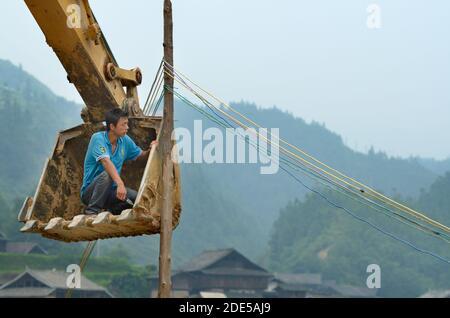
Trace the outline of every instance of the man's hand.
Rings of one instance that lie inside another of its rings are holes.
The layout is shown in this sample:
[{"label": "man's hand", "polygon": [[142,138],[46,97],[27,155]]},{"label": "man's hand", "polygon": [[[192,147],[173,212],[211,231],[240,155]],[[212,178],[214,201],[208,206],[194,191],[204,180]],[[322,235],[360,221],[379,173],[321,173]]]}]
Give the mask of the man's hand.
[{"label": "man's hand", "polygon": [[114,165],[110,159],[108,158],[104,158],[100,160],[104,168],[109,175],[117,185],[117,191],[116,195],[119,200],[125,201],[126,199],[127,192],[124,183],[120,177]]},{"label": "man's hand", "polygon": [[117,189],[117,193],[116,195],[119,200],[124,201],[126,200],[127,195],[127,191],[123,183],[119,184],[118,183]]},{"label": "man's hand", "polygon": [[159,142],[158,144],[158,139],[157,141],[156,139],[152,141],[150,145],[150,149],[152,147],[154,147],[158,146]]}]

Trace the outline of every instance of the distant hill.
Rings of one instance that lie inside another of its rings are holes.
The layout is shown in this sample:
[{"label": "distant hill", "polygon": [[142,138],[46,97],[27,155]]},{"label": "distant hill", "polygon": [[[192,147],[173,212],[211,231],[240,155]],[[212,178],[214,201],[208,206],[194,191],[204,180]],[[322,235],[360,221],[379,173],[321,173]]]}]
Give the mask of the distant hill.
[{"label": "distant hill", "polygon": [[0,147],[2,154],[0,158],[0,187],[8,197],[24,197],[32,193],[40,175],[45,160],[49,155],[56,139],[56,132],[82,122],[79,114],[82,107],[55,95],[44,85],[31,75],[7,61],[0,60],[0,137]]},{"label": "distant hill", "polygon": [[441,176],[445,175],[446,172],[450,171],[450,159],[442,160],[438,160],[427,158],[417,158],[417,161],[426,168],[434,173],[439,175]]},{"label": "distant hill", "polygon": [[[235,247],[253,259],[258,258],[265,250],[273,223],[278,217],[280,209],[293,199],[304,197],[305,191],[283,173],[272,175],[260,175],[258,165],[192,164],[182,164],[182,197],[183,211],[180,225],[174,233],[174,264],[179,264],[205,249]],[[45,160],[49,156],[58,130],[68,128],[82,122],[79,116],[80,106],[55,95],[44,85],[20,68],[0,59],[0,134],[7,137],[0,140],[2,152],[0,159],[0,191],[6,204],[0,215],[0,219],[12,220],[12,227],[17,228],[16,219],[18,206],[26,195],[33,194]],[[327,130],[322,124],[308,123],[276,108],[262,109],[247,103],[235,103],[235,107],[265,127],[269,128],[276,127],[280,128],[281,137],[299,146],[319,159],[368,184],[389,193],[398,193],[405,196],[417,196],[422,188],[427,189],[439,174],[426,168],[416,158],[410,160],[391,158],[384,154],[371,152],[367,154],[358,153],[345,146],[340,136]],[[100,245],[106,247],[121,243],[128,248],[132,257],[137,261],[157,263],[158,237],[145,237],[102,241]],[[175,108],[176,127],[192,128],[194,119],[202,119],[205,129],[213,124],[178,101]],[[30,240],[48,241],[27,235]],[[4,230],[0,222],[0,231]],[[15,232],[10,234],[21,235]]]},{"label": "distant hill", "polygon": [[[448,264],[405,245],[359,221],[342,211],[331,206],[318,196],[311,194],[301,200],[293,200],[282,209],[279,217],[274,224],[265,261],[265,265],[273,271],[284,272],[320,272],[326,279],[335,280],[340,283],[364,286],[368,275],[366,269],[369,264],[379,264],[381,271],[381,288],[376,295],[383,297],[416,297],[430,290],[448,290],[450,286],[450,270]],[[437,254],[446,259],[450,260],[450,250],[447,242],[428,235],[421,231],[409,227],[336,193],[322,190],[329,199],[348,209],[359,217],[367,220],[386,231],[406,240],[421,249]],[[450,218],[450,172],[439,178],[415,200],[410,201],[406,204],[448,226]]]},{"label": "distant hill", "polygon": [[[255,104],[241,103],[231,104],[238,110],[265,128],[280,128],[280,137],[296,145],[306,152],[336,169],[370,186],[392,195],[400,194],[406,197],[416,197],[423,189],[427,189],[436,178],[438,174],[426,168],[416,159],[402,159],[389,157],[383,152],[376,153],[372,150],[365,154],[355,151],[346,146],[340,136],[330,131],[317,122],[307,123],[303,120],[276,108],[265,109],[258,108]],[[250,211],[259,221],[267,234],[272,224],[277,217],[280,208],[293,198],[302,197],[306,192],[281,169],[276,175],[260,175],[258,165],[220,164],[212,164],[201,167],[215,184],[215,188],[229,194],[233,201],[238,203],[243,209]],[[183,104],[177,104],[176,113],[177,125],[188,128],[192,131],[192,124],[195,119],[204,118]],[[203,123],[203,127],[216,126],[206,119]]]}]

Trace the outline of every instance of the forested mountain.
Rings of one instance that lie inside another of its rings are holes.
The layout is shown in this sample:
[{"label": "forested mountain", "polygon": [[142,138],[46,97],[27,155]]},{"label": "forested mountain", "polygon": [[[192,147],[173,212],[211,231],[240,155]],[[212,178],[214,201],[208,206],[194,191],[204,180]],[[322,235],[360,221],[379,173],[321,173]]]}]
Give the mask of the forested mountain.
[{"label": "forested mountain", "polygon": [[[273,228],[265,264],[274,271],[299,272],[320,272],[326,279],[335,280],[341,283],[365,286],[367,276],[366,269],[369,264],[378,264],[381,269],[381,288],[377,296],[390,297],[416,297],[431,289],[450,289],[450,271],[449,264],[414,249],[384,234],[329,204],[318,195],[310,194],[302,200],[294,200],[281,210],[280,215]],[[401,223],[379,212],[339,194],[321,189],[327,198],[348,210],[359,217],[402,239],[405,239],[420,249],[428,251],[450,260],[450,252],[447,242]],[[450,219],[450,172],[437,179],[427,191],[423,191],[417,199],[406,203],[447,226]]]},{"label": "forested mountain", "polygon": [[[175,266],[205,249],[234,247],[255,260],[260,260],[267,247],[273,223],[278,217],[280,209],[296,198],[302,199],[307,191],[281,171],[273,175],[261,175],[257,164],[204,164],[182,164],[182,197],[183,211],[180,224],[174,233],[173,257]],[[25,196],[33,194],[45,160],[49,156],[55,140],[57,131],[81,123],[79,112],[82,107],[57,96],[32,76],[9,62],[0,60],[0,131],[3,137],[0,141],[1,152],[0,161],[0,184],[1,196],[0,231],[6,232],[11,237],[43,242],[49,248],[65,250],[68,244],[53,243],[35,236],[18,234],[17,211]],[[409,197],[416,197],[436,180],[438,173],[444,169],[432,171],[422,165],[419,159],[408,159],[392,158],[383,153],[360,153],[352,150],[343,143],[342,138],[319,123],[308,123],[276,108],[263,109],[241,101],[232,105],[266,128],[279,128],[281,137],[293,143],[328,164],[384,192]],[[100,241],[100,252],[121,243],[135,261],[157,264],[158,236]],[[212,127],[212,123],[177,100],[175,111],[176,126],[192,129],[194,119],[202,119],[203,128]]]}]

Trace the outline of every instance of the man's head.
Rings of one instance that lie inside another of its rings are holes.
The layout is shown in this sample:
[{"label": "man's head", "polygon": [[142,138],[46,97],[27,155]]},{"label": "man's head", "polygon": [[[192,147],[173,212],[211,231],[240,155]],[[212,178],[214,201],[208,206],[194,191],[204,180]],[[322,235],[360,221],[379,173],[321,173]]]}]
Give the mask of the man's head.
[{"label": "man's head", "polygon": [[107,112],[105,118],[107,129],[107,131],[110,131],[114,133],[117,137],[121,137],[126,135],[128,131],[128,113],[119,108],[114,109]]}]

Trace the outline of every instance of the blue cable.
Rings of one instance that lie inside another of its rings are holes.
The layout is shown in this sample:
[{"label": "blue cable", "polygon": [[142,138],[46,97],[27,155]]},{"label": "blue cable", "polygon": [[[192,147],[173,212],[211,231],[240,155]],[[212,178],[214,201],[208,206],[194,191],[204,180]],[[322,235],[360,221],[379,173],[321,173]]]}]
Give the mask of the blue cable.
[{"label": "blue cable", "polygon": [[309,187],[299,179],[283,167],[280,164],[280,168],[287,173],[299,183],[310,191],[318,195],[335,207],[343,210],[351,216],[356,219],[367,224],[373,228],[386,235],[412,248],[421,253],[430,255],[431,256],[450,265],[450,261],[434,253],[420,248],[416,246],[410,242],[400,238],[393,234],[388,232],[366,220],[356,215],[350,211],[346,208],[335,203],[329,199],[322,193]]},{"label": "blue cable", "polygon": [[[439,255],[429,251],[420,248],[416,246],[412,243],[384,230],[371,222],[360,217],[356,215],[346,208],[335,203],[329,199],[323,194],[319,191],[315,190],[308,186],[302,181],[286,169],[280,164],[280,168],[288,174],[303,186],[310,191],[320,196],[331,205],[337,208],[344,210],[348,214],[354,218],[360,221],[365,223],[380,232],[408,246],[421,253],[429,255],[445,263],[450,265],[450,261],[444,258]],[[228,121],[214,111],[214,115],[215,114],[230,126],[233,127]],[[206,103],[202,100],[207,107]],[[212,108],[208,107],[210,110]],[[246,140],[247,144],[249,142]]]}]

